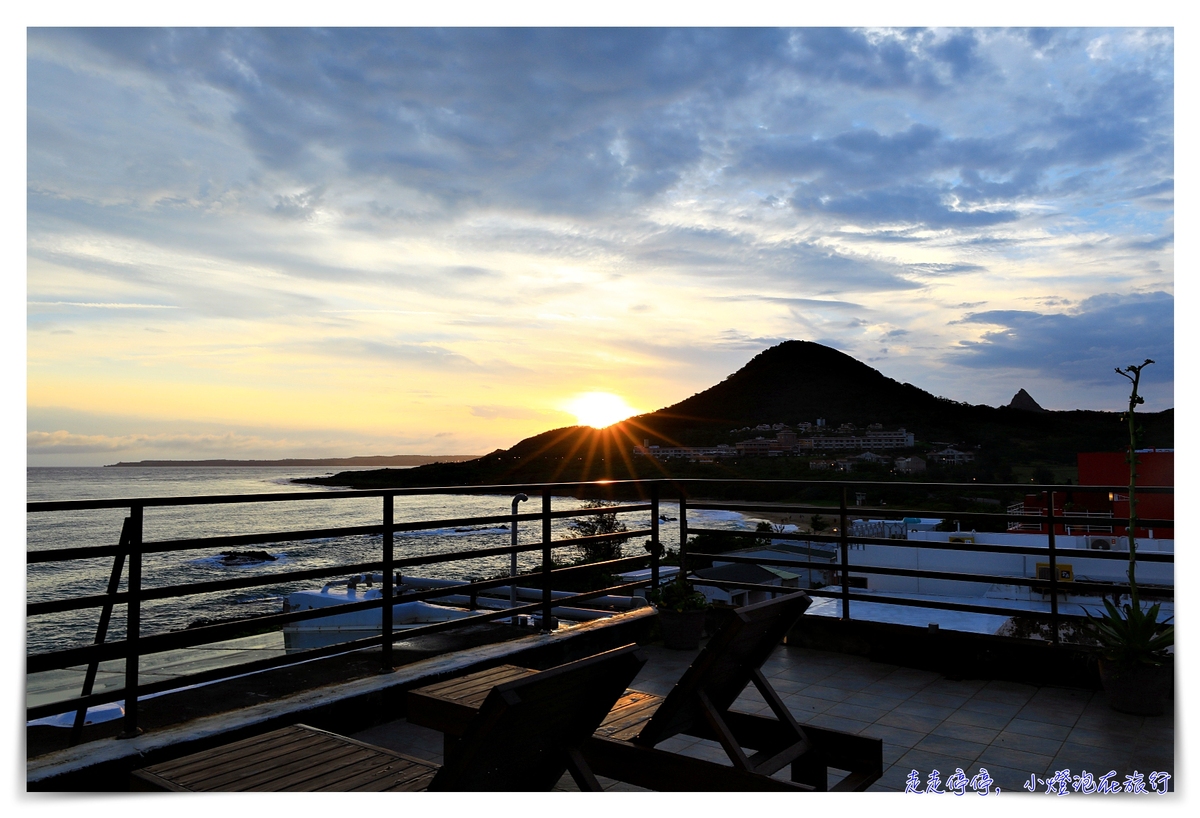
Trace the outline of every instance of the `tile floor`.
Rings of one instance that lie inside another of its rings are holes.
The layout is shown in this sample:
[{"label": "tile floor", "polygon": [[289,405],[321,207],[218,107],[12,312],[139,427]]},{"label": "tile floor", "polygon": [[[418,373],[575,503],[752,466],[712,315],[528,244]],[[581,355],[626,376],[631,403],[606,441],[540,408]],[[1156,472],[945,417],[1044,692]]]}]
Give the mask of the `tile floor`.
[{"label": "tile floor", "polygon": [[[937,673],[877,663],[860,657],[780,645],[762,669],[799,722],[883,739],[884,775],[870,790],[903,792],[910,773],[916,769],[923,790],[933,769],[939,770],[943,783],[960,767],[969,779],[984,768],[1002,792],[1021,792],[1032,774],[1045,781],[1064,769],[1074,777],[1085,771],[1097,778],[1115,769],[1117,783],[1136,771],[1148,779],[1153,772],[1174,774],[1174,709],[1159,717],[1135,717],[1109,710],[1102,692],[1070,688],[1040,687],[1000,681],[947,679]],[[438,762],[442,759],[442,735],[402,720],[354,734],[356,738]],[[633,684],[639,689],[665,696],[696,654],[649,646],[644,648],[650,659]],[[678,735],[657,746],[662,749],[725,763],[729,762],[718,743]],[[734,709],[769,713],[769,708],[752,686],[740,698]],[[619,782],[604,781],[612,791],[637,789]],[[575,789],[573,781],[566,775],[557,789]]]}]

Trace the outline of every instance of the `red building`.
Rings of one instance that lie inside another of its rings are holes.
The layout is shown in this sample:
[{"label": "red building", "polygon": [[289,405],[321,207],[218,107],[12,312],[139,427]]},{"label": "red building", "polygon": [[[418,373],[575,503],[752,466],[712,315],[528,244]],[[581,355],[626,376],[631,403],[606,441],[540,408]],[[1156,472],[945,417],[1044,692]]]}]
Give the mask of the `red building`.
[{"label": "red building", "polygon": [[[1096,452],[1077,454],[1079,490],[1055,493],[1055,514],[1087,515],[1088,519],[1074,522],[1069,525],[1055,524],[1056,534],[1076,535],[1094,533],[1105,533],[1115,536],[1126,536],[1129,511],[1128,483],[1129,469],[1125,452]],[[1137,515],[1139,520],[1174,520],[1174,493],[1152,493],[1140,490],[1149,487],[1174,487],[1173,450],[1149,449],[1137,451]],[[1159,524],[1138,525],[1134,533],[1137,538],[1174,539],[1173,524]],[[1041,494],[1026,495],[1024,506],[1026,514],[1046,514],[1046,498]],[[1019,530],[1048,532],[1048,525],[1025,524]],[[1088,486],[1104,487],[1103,491],[1086,492]],[[1018,530],[1014,523],[1011,529]]]}]

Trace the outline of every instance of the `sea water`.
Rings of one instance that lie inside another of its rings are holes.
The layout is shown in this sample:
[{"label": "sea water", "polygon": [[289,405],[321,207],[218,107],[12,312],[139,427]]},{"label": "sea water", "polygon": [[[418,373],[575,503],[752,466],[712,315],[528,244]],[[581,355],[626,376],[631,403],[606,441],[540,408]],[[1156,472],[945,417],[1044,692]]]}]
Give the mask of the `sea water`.
[{"label": "sea water", "polygon": [[[322,476],[327,470],[278,467],[95,467],[27,469],[27,501],[47,501],[303,492],[313,500],[145,508],[142,536],[145,542],[240,534],[276,532],[381,524],[382,498],[336,498],[341,489],[293,483],[294,478]],[[382,536],[362,535],[336,538],[295,539],[231,550],[266,550],[276,560],[248,565],[226,565],[220,548],[145,554],[141,580],[144,589],[250,576],[260,576],[381,560]],[[146,635],[182,629],[199,620],[214,620],[281,612],[285,595],[347,577],[335,574],[324,580],[282,582],[254,588],[142,602],[142,633]],[[27,514],[27,550],[117,544],[128,508]],[[113,557],[27,565],[27,600],[33,602],[105,593],[113,566]],[[509,545],[511,529],[495,524],[438,527],[418,532],[398,532],[393,539],[396,559]],[[396,522],[456,519],[511,514],[512,495],[446,495],[396,496],[394,514]],[[27,618],[27,652],[34,653],[92,643],[101,611],[94,609]],[[467,580],[507,574],[509,555],[405,569],[406,575]],[[752,528],[754,523],[732,512],[689,511],[689,524],[722,529]],[[678,546],[677,504],[663,502],[660,540],[670,549]],[[541,542],[540,520],[520,523],[517,538],[522,545]],[[106,639],[125,638],[125,607],[115,607]],[[630,530],[650,527],[649,511],[620,516]],[[540,551],[519,554],[519,570],[526,573],[540,566]],[[553,510],[576,510],[583,502],[570,497],[554,497]],[[624,545],[625,556],[643,555],[645,538],[633,538]],[[553,521],[553,539],[572,537],[569,520]],[[540,512],[540,496],[520,504],[521,513]],[[125,589],[125,570],[119,588]]]}]

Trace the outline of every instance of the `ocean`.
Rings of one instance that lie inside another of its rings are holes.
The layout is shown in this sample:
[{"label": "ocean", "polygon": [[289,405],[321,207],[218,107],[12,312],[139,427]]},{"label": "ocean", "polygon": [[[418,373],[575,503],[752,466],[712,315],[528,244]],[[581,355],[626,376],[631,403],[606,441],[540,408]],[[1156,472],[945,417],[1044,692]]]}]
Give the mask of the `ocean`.
[{"label": "ocean", "polygon": [[[271,467],[31,467],[27,469],[27,501],[37,501],[293,492],[334,496],[341,490],[292,483],[293,478],[325,475],[326,470]],[[381,523],[382,501],[378,498],[146,508],[143,533],[145,541],[375,524]],[[380,535],[280,542],[252,548],[267,550],[277,560],[248,566],[225,565],[218,549],[145,555],[143,562],[143,588],[334,566],[381,559]],[[292,591],[321,587],[317,580],[142,603],[142,634],[179,630],[199,619],[221,619],[282,611],[282,599]],[[117,544],[126,509],[27,514],[27,550]],[[112,567],[112,558],[26,566],[27,600],[32,602],[104,593]],[[510,514],[512,495],[444,495],[396,497],[394,514],[397,522]],[[395,534],[396,558],[507,545],[511,531],[495,524]],[[91,610],[27,618],[26,640],[29,653],[89,644],[94,640],[100,610]],[[504,556],[431,566],[406,572],[414,576],[468,579],[507,573],[510,558]],[[691,511],[688,522],[715,528],[752,528],[755,521],[731,512]],[[661,524],[661,540],[668,548],[678,547],[677,504],[663,502],[660,512],[672,520]],[[521,544],[540,542],[540,522],[522,523],[518,531]],[[107,638],[124,638],[124,607],[115,609]],[[621,516],[630,529],[650,527],[649,512]],[[520,554],[519,566],[522,573],[540,566],[539,552]],[[625,555],[643,555],[644,538],[635,538],[624,545]],[[553,522],[554,540],[572,536],[566,520]],[[581,500],[554,497],[554,510],[579,508]],[[533,497],[521,506],[521,513],[540,511],[540,498]]]}]

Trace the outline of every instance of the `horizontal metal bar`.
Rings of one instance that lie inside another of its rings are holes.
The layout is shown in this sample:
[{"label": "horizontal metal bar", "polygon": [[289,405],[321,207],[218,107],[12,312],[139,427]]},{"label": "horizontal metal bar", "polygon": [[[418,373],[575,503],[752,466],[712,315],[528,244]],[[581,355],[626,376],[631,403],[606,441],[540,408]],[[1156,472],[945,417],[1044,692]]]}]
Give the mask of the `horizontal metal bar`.
[{"label": "horizontal metal bar", "polygon": [[[807,488],[876,487],[926,489],[969,489],[975,491],[1019,490],[1026,493],[1046,491],[1067,492],[1128,491],[1128,485],[1096,486],[1005,483],[999,484],[893,481],[846,481],[680,478],[653,478],[645,479],[503,484],[376,489],[348,489],[329,491],[263,493],[239,495],[200,495],[164,498],[121,498],[62,501],[36,501],[27,503],[27,513],[111,508],[205,505],[256,502],[286,502],[436,494],[467,495],[505,495],[520,491],[551,489],[610,489],[615,487],[659,485],[677,487],[723,485],[769,486]],[[1174,487],[1137,486],[1138,493],[1174,493]]]},{"label": "horizontal metal bar", "polygon": [[[987,584],[1002,584],[1029,587],[1050,584],[1048,579],[983,574],[952,572],[882,566],[866,566],[854,564],[849,567],[848,574],[865,574],[889,576],[900,576],[929,579],[972,582]],[[1059,585],[1060,589],[1065,585]]]},{"label": "horizontal metal bar", "polygon": [[763,558],[725,553],[715,554],[693,552],[689,554],[689,560],[704,558],[711,558],[714,562],[719,561],[737,564],[772,565],[776,566],[793,567],[805,570],[813,568],[826,568],[837,565],[835,554],[822,561],[787,559]]},{"label": "horizontal metal bar", "polygon": [[[314,659],[350,653],[382,644],[385,638],[382,633],[378,636],[367,637],[338,644],[202,672],[138,686],[140,696],[173,690],[188,686],[306,662]],[[519,614],[540,612],[543,604],[540,600],[536,602],[455,620],[407,629],[393,634],[393,641],[409,640],[417,636],[451,630],[497,619],[507,619]],[[30,720],[124,699],[124,687],[88,696],[27,708],[26,719]],[[616,592],[630,590],[646,586],[648,581],[621,584],[552,600],[552,608],[557,608]],[[447,589],[440,589],[436,592],[445,596]]]},{"label": "horizontal metal bar", "polygon": [[[853,536],[848,539],[851,544],[879,545],[889,547],[909,547],[970,552],[995,553],[1036,556],[1049,556],[1049,547],[995,545],[975,543],[944,543],[932,541]],[[836,544],[840,543],[839,535],[799,534],[778,534],[745,530],[735,531],[718,529],[695,528],[688,526],[687,534],[705,534],[768,539],[785,539],[797,541]],[[1069,554],[1084,558],[1128,560],[1128,552],[1065,548],[1055,548],[1056,555]],[[1173,563],[1173,552],[1150,552],[1139,550],[1137,556],[1138,561]],[[971,536],[970,532],[962,532],[962,536]]]},{"label": "horizontal metal bar", "polygon": [[[714,587],[724,589],[755,590],[784,595],[801,591],[811,594],[812,592],[807,589],[799,589],[793,586],[781,586],[739,581],[719,580],[708,580],[691,574],[688,579],[696,586]],[[831,594],[839,598],[841,594]]]},{"label": "horizontal metal bar", "polygon": [[[1006,584],[1028,586],[1048,586],[1049,581],[1045,579],[931,571],[888,567],[851,565],[849,572],[852,576],[856,573],[905,576],[921,578],[984,582],[991,584]],[[794,568],[798,570],[836,570],[840,568],[838,563],[831,561],[822,562],[774,559],[768,560],[755,557],[720,554],[711,556],[716,560],[745,564],[771,565]],[[1128,593],[1130,589],[1127,584],[1074,580],[1070,582],[1060,581],[1059,589],[1064,594],[1072,590],[1102,590],[1120,593]],[[1153,585],[1153,593],[1173,597],[1173,589]],[[709,580],[697,577],[695,583],[709,584]],[[1143,593],[1151,589],[1147,586],[1139,586]]]},{"label": "horizontal metal bar", "polygon": [[[665,478],[657,481],[679,486],[735,485],[788,487],[826,487],[832,489],[863,487],[926,489],[959,489],[977,491],[1019,490],[1030,494],[1045,491],[1063,492],[1128,491],[1128,484],[1120,485],[1037,484],[1033,483],[977,483],[860,480],[739,479],[705,478]],[[1139,486],[1137,492],[1174,493],[1174,487]]]},{"label": "horizontal metal bar", "polygon": [[[382,525],[370,525],[239,535],[232,535],[145,542],[142,554],[175,552],[185,550],[226,548],[239,546],[265,544],[275,542],[336,538],[346,536],[382,534]],[[113,556],[123,551],[119,545],[105,546],[85,546],[31,551],[27,553],[27,562],[33,564]]]},{"label": "horizontal metal bar", "polygon": [[[383,524],[368,525],[222,536],[146,542],[142,550],[143,554],[214,548],[224,548],[280,542],[302,541],[364,535],[383,535]],[[27,563],[31,564],[115,556],[123,550],[119,545],[104,546],[85,546],[31,551],[27,553]],[[508,514],[393,524],[393,532],[398,533],[512,521],[514,515]],[[612,507],[612,511],[599,512],[587,509],[552,512],[551,518],[563,518],[593,516],[598,513],[626,513],[651,510],[652,506],[647,504]],[[536,521],[542,519],[542,514],[531,513],[516,516],[518,521]]]},{"label": "horizontal metal bar", "polygon": [[[383,562],[375,561],[322,568],[153,588],[142,588],[141,600],[166,599],[221,591],[278,585],[283,583],[380,570]],[[401,568],[443,562],[449,562],[510,554],[514,552],[542,551],[543,544],[539,542],[518,546],[514,549],[512,545],[393,560],[394,567]],[[127,592],[113,593],[27,604],[27,617],[99,607],[108,604],[124,604],[127,599]],[[625,532],[590,536],[554,541],[551,547],[573,546],[592,542],[649,535],[651,529],[636,529]]]},{"label": "horizontal metal bar", "polygon": [[[328,608],[274,614],[160,634],[142,635],[139,640],[139,655],[145,655],[227,640],[248,629],[265,630],[295,622],[382,607],[385,601],[381,598],[352,602]],[[105,661],[125,657],[129,648],[126,639],[27,655],[26,672],[33,673],[68,667],[93,661]],[[503,578],[464,583],[405,595],[405,601],[416,601],[510,585],[513,578]],[[611,562],[635,564],[646,561],[649,556],[634,556]],[[356,570],[369,571],[380,567],[382,563],[363,563],[355,566]],[[511,547],[484,550],[506,554],[511,552]],[[597,538],[579,538],[583,540],[611,538],[615,535],[602,535]],[[541,550],[541,543],[521,550]],[[555,540],[554,547],[572,542]],[[413,560],[414,564],[424,564],[430,558],[420,558],[423,562]],[[571,568],[552,570],[552,576]],[[540,578],[541,572],[534,572],[529,579]],[[460,554],[450,554],[453,559],[464,559]],[[479,552],[473,552],[470,556],[479,556]]]},{"label": "horizontal metal bar", "polygon": [[[962,511],[915,509],[888,506],[878,507],[854,506],[846,510],[853,510],[855,516],[873,514],[890,517],[910,517],[920,515],[935,515],[943,518],[976,519],[1045,524],[1048,519],[1047,514],[1015,514],[1002,511]],[[814,514],[838,514],[838,506],[814,506],[705,501],[689,501],[689,508],[695,509],[733,511],[739,513],[752,512]],[[1096,525],[1098,520],[1110,521],[1117,525],[1122,524],[1122,517],[1101,518],[1055,512],[1055,522],[1070,524],[1078,523]],[[1144,527],[1173,527],[1173,520],[1161,518],[1140,518],[1136,520]],[[902,519],[886,519],[882,522],[902,523]]]},{"label": "horizontal metal bar", "polygon": [[[1052,613],[1047,612],[950,602],[939,602],[927,599],[915,600],[902,597],[893,597],[881,595],[869,595],[850,593],[849,600],[860,602],[873,602],[913,607],[1007,616],[1023,616],[1040,619],[1052,619]],[[827,598],[841,599],[844,595],[839,591],[824,591],[817,589],[805,590],[809,595]],[[1085,616],[1061,613],[1057,614],[1060,620],[1087,621]]]}]

